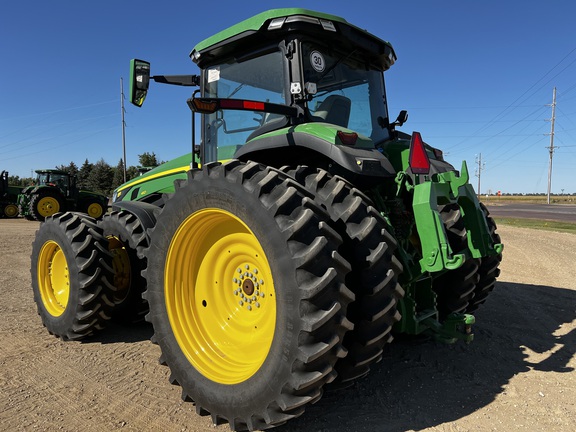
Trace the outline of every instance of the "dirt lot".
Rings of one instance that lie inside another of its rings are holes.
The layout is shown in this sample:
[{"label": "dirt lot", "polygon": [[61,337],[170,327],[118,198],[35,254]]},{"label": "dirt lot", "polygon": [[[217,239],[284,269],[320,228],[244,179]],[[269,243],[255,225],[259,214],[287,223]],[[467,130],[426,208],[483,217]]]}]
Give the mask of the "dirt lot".
[{"label": "dirt lot", "polygon": [[[576,421],[576,235],[503,227],[499,231],[506,246],[501,276],[495,291],[477,315],[476,339],[472,344],[442,345],[429,341],[398,341],[391,345],[384,359],[367,378],[348,390],[328,394],[301,417],[275,430],[279,432],[310,431],[314,432],[431,431],[575,431]],[[168,369],[158,364],[159,348],[148,341],[153,331],[147,324],[131,327],[113,326],[99,336],[86,342],[63,342],[49,335],[37,315],[30,286],[29,259],[31,244],[38,223],[3,219],[0,223],[0,399],[0,431],[182,431],[229,430],[228,426],[212,427],[209,418],[196,415],[192,404],[181,402],[179,388],[168,384]]]}]

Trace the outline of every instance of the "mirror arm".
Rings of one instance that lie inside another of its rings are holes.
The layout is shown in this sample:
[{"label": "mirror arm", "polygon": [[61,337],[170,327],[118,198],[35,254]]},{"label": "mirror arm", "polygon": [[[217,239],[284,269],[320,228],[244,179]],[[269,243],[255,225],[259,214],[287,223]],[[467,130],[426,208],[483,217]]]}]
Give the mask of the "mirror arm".
[{"label": "mirror arm", "polygon": [[159,75],[157,76],[151,76],[150,78],[157,82],[166,84],[186,86],[200,86],[200,75]]}]

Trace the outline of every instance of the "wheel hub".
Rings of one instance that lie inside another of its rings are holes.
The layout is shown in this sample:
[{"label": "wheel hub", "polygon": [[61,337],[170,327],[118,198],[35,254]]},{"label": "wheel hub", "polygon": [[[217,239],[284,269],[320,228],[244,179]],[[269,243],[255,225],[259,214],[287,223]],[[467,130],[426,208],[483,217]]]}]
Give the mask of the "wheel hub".
[{"label": "wheel hub", "polygon": [[243,269],[239,266],[236,271],[239,275],[239,276],[233,278],[233,294],[240,297],[238,304],[242,307],[246,308],[246,310],[251,311],[255,308],[260,308],[261,306],[260,300],[266,296],[263,290],[264,280],[256,278],[259,272],[257,268],[255,268],[250,272],[250,265],[246,264]]}]

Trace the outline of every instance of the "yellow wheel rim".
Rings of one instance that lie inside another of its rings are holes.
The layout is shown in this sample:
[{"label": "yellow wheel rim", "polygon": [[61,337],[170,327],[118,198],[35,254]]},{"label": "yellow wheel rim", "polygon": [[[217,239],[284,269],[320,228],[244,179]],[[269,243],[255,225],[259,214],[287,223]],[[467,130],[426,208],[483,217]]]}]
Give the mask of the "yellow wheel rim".
[{"label": "yellow wheel rim", "polygon": [[19,212],[17,206],[13,204],[8,204],[4,209],[4,213],[6,217],[11,218],[17,216]]},{"label": "yellow wheel rim", "polygon": [[57,317],[63,314],[68,304],[70,293],[70,286],[68,265],[64,253],[58,244],[53,241],[47,241],[42,247],[39,253],[37,268],[39,292],[44,306],[48,313],[53,316]]},{"label": "yellow wheel rim", "polygon": [[44,197],[39,200],[37,205],[38,213],[43,217],[47,217],[52,215],[56,213],[60,210],[60,206],[58,200],[53,197],[47,196],[49,197]]},{"label": "yellow wheel rim", "polygon": [[87,210],[87,214],[91,217],[95,218],[99,218],[103,214],[103,210],[102,206],[98,203],[93,203],[88,206]]},{"label": "yellow wheel rim", "polygon": [[114,299],[115,303],[120,303],[125,300],[129,293],[129,289],[131,285],[131,271],[129,255],[123,243],[116,237],[110,236],[108,237],[109,243],[109,250],[113,256],[114,284],[116,291],[114,294]]},{"label": "yellow wheel rim", "polygon": [[256,373],[267,358],[274,335],[276,319],[276,304],[274,284],[269,263],[257,238],[243,222],[231,213],[220,209],[204,209],[191,215],[180,225],[171,242],[165,264],[164,289],[167,311],[172,330],[180,347],[192,365],[203,375],[209,379],[222,384],[236,384],[244,381]]}]

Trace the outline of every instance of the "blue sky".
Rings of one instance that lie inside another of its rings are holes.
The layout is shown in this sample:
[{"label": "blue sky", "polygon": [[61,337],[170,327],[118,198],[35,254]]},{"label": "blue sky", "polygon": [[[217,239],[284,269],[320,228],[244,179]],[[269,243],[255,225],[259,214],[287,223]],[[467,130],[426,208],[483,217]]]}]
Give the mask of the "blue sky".
[{"label": "blue sky", "polygon": [[[409,110],[409,120],[401,129],[406,132],[420,131],[426,141],[444,151],[448,160],[458,168],[465,159],[473,176],[477,170],[476,157],[482,156],[481,192],[546,193],[547,185],[553,88],[557,87],[552,193],[576,193],[576,181],[573,174],[576,161],[576,3],[571,0],[536,1],[532,0],[462,0],[362,1],[293,1],[256,0],[208,2],[105,0],[94,2],[74,0],[33,0],[3,3],[0,18],[0,168],[20,177],[31,176],[31,170],[75,162],[79,167],[87,157],[93,163],[102,158],[114,167],[122,157],[120,78],[124,78],[126,94],[130,58],[142,58],[151,61],[153,74],[183,74],[199,72],[187,55],[196,43],[216,32],[264,10],[279,7],[303,7],[338,15],[392,43],[399,61],[386,73],[389,108],[393,117],[402,109]],[[153,84],[143,108],[126,104],[126,144],[128,165],[138,165],[138,153],[153,152],[164,161],[190,151],[190,112],[186,104],[190,88]],[[470,182],[477,188],[478,178],[474,176]]]}]

